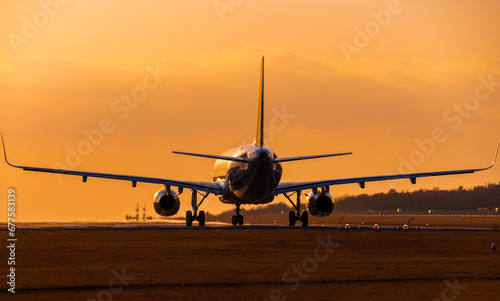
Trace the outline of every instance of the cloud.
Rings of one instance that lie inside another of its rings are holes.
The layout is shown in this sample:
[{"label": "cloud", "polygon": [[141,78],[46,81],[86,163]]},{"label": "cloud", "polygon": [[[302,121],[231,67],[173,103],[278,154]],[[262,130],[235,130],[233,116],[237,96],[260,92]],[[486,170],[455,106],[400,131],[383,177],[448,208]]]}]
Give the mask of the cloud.
[{"label": "cloud", "polygon": [[[249,127],[253,122],[257,91],[260,54],[266,54],[266,105],[270,108],[287,106],[295,112],[300,112],[297,121],[305,123],[312,128],[333,130],[360,129],[371,127],[411,127],[440,122],[442,112],[453,103],[468,95],[473,88],[479,74],[487,72],[499,73],[498,61],[478,58],[462,62],[408,61],[395,60],[373,61],[357,61],[364,67],[346,67],[333,60],[310,57],[288,48],[273,46],[255,46],[230,55],[218,53],[195,58],[171,58],[158,63],[163,70],[170,72],[169,76],[148,98],[134,114],[134,118],[142,126],[124,125],[125,129],[135,132],[137,128],[159,134],[165,129],[157,126],[158,122],[167,123],[176,132],[197,131],[199,123],[203,123],[207,129]],[[124,64],[120,66],[97,62],[55,58],[34,59],[12,59],[3,61],[1,70],[2,78],[0,84],[4,119],[27,131],[35,124],[40,125],[39,129],[57,133],[94,126],[100,119],[112,114],[110,107],[111,103],[140,83],[145,73],[145,64]],[[230,111],[239,113],[226,114]]]}]

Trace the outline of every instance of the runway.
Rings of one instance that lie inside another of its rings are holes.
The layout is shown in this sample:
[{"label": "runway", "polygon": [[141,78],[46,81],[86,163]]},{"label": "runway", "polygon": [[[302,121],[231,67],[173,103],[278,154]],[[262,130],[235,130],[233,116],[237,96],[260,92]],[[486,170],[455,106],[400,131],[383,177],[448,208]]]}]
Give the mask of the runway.
[{"label": "runway", "polygon": [[[490,244],[500,239],[499,233],[491,231],[455,231],[399,232],[386,228],[379,232],[369,231],[340,231],[334,226],[290,227],[283,225],[251,225],[235,226],[219,223],[188,228],[181,223],[148,222],[128,223],[20,223],[16,237],[16,297],[23,300],[268,300],[333,300],[430,300],[439,299],[447,283],[456,281],[465,289],[460,291],[460,300],[496,300],[500,280],[500,254],[491,252]],[[0,300],[10,296],[4,282],[0,287]],[[1,271],[7,272],[6,260],[0,263]]]},{"label": "runway", "polygon": [[[351,225],[351,229],[346,231],[342,225],[339,231],[339,226],[325,225],[310,225],[306,227],[298,225],[291,227],[284,224],[245,224],[242,226],[234,226],[229,223],[217,222],[207,222],[205,226],[201,227],[196,224],[190,227],[185,226],[184,221],[179,220],[174,222],[171,221],[167,222],[62,222],[52,223],[48,222],[36,223],[20,223],[17,227],[18,230],[25,231],[80,231],[84,232],[115,231],[203,231],[218,230],[231,231],[254,230],[270,230],[293,231],[309,231],[316,230],[323,231],[360,232],[376,232],[372,226],[362,226],[360,231],[358,226]],[[418,227],[420,228],[410,226],[407,232],[463,231],[495,231],[495,228],[473,227]],[[397,232],[397,226],[380,226],[381,232],[388,232],[392,231]],[[0,225],[1,229],[6,229],[6,225],[4,226]],[[406,232],[402,230],[402,224],[399,232]]]}]

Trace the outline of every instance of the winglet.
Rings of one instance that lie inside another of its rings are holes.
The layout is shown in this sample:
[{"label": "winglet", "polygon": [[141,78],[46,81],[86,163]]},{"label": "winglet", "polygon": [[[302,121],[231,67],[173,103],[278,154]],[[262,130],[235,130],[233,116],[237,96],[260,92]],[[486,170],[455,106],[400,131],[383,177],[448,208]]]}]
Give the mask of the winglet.
[{"label": "winglet", "polygon": [[13,167],[15,167],[15,166],[9,163],[7,157],[6,152],[5,145],[3,137],[3,133],[0,133],[1,138],[2,142],[3,149],[4,155],[5,160],[7,164]]},{"label": "winglet", "polygon": [[500,141],[497,147],[494,159],[491,165],[485,168],[479,169],[475,171],[482,171],[487,170],[493,167],[496,163],[498,155],[500,148]]},{"label": "winglet", "polygon": [[257,116],[257,121],[256,138],[254,144],[254,145],[259,146],[264,146],[264,58],[262,55],[261,60],[261,68],[260,73],[259,92],[258,105]]},{"label": "winglet", "polygon": [[497,160],[498,155],[500,148],[500,141],[497,147],[496,153],[492,164],[491,166],[494,166]]}]

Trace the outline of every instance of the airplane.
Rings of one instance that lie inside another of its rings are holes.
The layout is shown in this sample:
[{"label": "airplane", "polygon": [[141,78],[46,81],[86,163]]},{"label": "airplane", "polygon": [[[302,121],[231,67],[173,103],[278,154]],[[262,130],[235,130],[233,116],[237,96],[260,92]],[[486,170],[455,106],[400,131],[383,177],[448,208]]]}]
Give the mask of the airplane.
[{"label": "airplane", "polygon": [[[105,173],[44,168],[14,165],[8,162],[3,136],[1,134],[5,160],[8,165],[28,171],[41,172],[80,176],[85,183],[89,177],[128,181],[132,183],[132,187],[136,187],[138,182],[160,184],[165,186],[154,195],[154,210],[161,216],[169,217],[177,214],[180,208],[179,195],[186,189],[191,189],[191,202],[192,210],[186,212],[186,226],[192,226],[193,221],[198,221],[199,226],[205,226],[205,211],[197,211],[210,193],[217,196],[222,203],[235,205],[235,213],[231,221],[234,226],[243,225],[244,219],[240,212],[240,206],[244,204],[254,205],[271,203],[279,195],[284,195],[296,210],[289,212],[289,226],[295,226],[296,222],[300,221],[302,226],[307,226],[309,214],[318,217],[327,217],[334,211],[334,200],[330,192],[330,186],[356,183],[363,189],[367,182],[401,179],[409,179],[412,184],[416,184],[416,179],[422,177],[440,176],[473,173],[490,169],[495,165],[500,143],[497,148],[493,163],[486,168],[386,175],[332,179],[316,181],[290,182],[280,182],[283,172],[281,164],[286,162],[347,155],[351,156],[352,152],[335,153],[318,155],[287,157],[279,158],[273,149],[264,144],[264,57],[261,57],[256,132],[255,141],[251,144],[228,150],[221,155],[215,155],[173,151],[177,154],[215,159],[212,182],[199,182],[137,176]],[[303,190],[312,190],[306,195],[307,209],[301,212],[301,195]],[[295,194],[296,198],[295,203],[291,197]],[[177,186],[177,192],[171,188]],[[198,202],[198,195],[202,197]]]}]

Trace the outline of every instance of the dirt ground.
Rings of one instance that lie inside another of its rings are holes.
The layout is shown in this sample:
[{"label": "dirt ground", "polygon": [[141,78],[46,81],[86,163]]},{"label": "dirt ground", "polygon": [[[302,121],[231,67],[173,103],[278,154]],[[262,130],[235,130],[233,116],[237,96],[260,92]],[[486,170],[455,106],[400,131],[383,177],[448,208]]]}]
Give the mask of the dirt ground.
[{"label": "dirt ground", "polygon": [[490,247],[493,242],[500,243],[500,232],[482,231],[371,232],[342,232],[317,229],[288,228],[264,229],[243,226],[231,229],[209,228],[203,229],[149,230],[133,229],[101,231],[87,230],[17,230],[16,261],[16,295],[8,293],[5,279],[8,271],[6,255],[8,251],[1,251],[0,269],[4,279],[0,284],[0,300],[245,300],[497,300],[500,293],[500,251],[493,253]]}]

